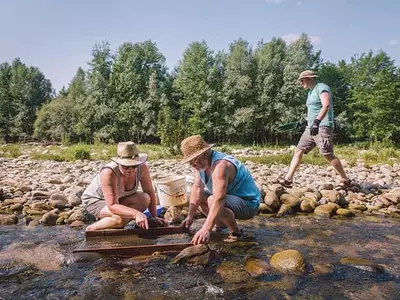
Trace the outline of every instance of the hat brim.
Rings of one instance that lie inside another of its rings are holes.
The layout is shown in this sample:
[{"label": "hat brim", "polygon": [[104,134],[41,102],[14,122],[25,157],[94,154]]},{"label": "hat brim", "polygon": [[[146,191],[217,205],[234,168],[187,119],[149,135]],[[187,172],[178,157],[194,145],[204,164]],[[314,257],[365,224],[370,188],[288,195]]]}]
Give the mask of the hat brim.
[{"label": "hat brim", "polygon": [[307,76],[299,77],[297,81],[301,81],[303,79],[313,78],[317,78],[319,76],[317,75],[309,75],[311,76]]},{"label": "hat brim", "polygon": [[148,155],[144,153],[140,153],[135,159],[129,158],[123,158],[115,157],[111,158],[111,160],[118,164],[125,166],[134,166],[142,164],[147,161]]},{"label": "hat brim", "polygon": [[181,162],[179,163],[184,164],[188,162],[189,162],[198,156],[202,154],[216,145],[214,144],[209,144],[208,147],[202,149],[194,153],[187,157],[184,157],[181,161]]}]

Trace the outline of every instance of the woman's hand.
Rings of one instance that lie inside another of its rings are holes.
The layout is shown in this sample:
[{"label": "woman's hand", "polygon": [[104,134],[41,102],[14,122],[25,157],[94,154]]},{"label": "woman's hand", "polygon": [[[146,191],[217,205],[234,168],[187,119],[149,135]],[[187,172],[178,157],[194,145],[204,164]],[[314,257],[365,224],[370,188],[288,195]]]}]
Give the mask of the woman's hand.
[{"label": "woman's hand", "polygon": [[139,227],[147,230],[149,227],[148,223],[147,216],[141,212],[138,211],[136,214],[135,221],[136,221],[136,225],[139,226]]}]

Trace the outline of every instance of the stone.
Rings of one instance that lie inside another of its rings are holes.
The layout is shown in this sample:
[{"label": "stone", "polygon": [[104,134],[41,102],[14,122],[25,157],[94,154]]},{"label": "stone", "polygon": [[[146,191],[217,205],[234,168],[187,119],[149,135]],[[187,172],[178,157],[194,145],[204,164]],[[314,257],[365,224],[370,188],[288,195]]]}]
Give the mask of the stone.
[{"label": "stone", "polygon": [[198,244],[190,247],[188,247],[182,250],[171,262],[173,264],[179,263],[180,261],[184,261],[192,257],[201,255],[205,253],[210,251],[209,247],[206,245],[202,244]]},{"label": "stone", "polygon": [[258,277],[270,271],[270,266],[266,260],[253,258],[249,257],[251,258],[246,259],[244,266],[245,270],[253,277]]},{"label": "stone", "polygon": [[285,204],[282,204],[282,205],[276,215],[276,216],[280,217],[289,215],[293,215],[295,213],[293,209],[289,206]]},{"label": "stone", "polygon": [[18,223],[18,217],[15,215],[1,215],[0,213],[0,225],[13,225]]},{"label": "stone", "polygon": [[272,266],[279,271],[285,273],[305,273],[306,269],[306,264],[303,256],[298,250],[291,249],[285,250],[277,253],[272,256],[270,262],[271,266]]},{"label": "stone", "polygon": [[337,208],[336,214],[341,216],[350,217],[354,217],[355,215],[352,211],[347,209],[339,208],[338,210]]},{"label": "stone", "polygon": [[280,201],[293,209],[299,208],[301,202],[300,198],[297,197],[292,195],[293,194],[282,194],[280,198]]},{"label": "stone", "polygon": [[51,195],[49,202],[52,207],[63,209],[67,204],[68,203],[68,199],[66,198],[64,194],[59,193],[55,193]]},{"label": "stone", "polygon": [[315,215],[323,217],[327,217],[329,218],[333,216],[338,208],[340,208],[339,205],[333,203],[329,203],[327,204],[321,205],[315,208],[314,213]]},{"label": "stone", "polygon": [[281,203],[281,202],[278,197],[277,193],[273,191],[268,191],[264,199],[264,203],[269,206],[269,207],[273,209],[277,209],[280,207]]}]

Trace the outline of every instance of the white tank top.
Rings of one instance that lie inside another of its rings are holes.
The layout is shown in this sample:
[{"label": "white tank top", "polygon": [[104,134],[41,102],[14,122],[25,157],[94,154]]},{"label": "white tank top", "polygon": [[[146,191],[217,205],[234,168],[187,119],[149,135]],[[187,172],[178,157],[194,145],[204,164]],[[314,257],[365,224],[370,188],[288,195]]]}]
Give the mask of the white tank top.
[{"label": "white tank top", "polygon": [[88,206],[99,201],[103,201],[105,200],[103,192],[100,183],[100,173],[103,169],[108,168],[112,170],[117,177],[118,199],[131,195],[136,193],[140,183],[141,173],[141,165],[137,168],[134,187],[130,190],[126,191],[123,185],[122,187],[120,176],[121,178],[121,173],[118,166],[115,162],[112,162],[102,167],[101,171],[99,172],[85,190],[81,198],[83,203]]}]

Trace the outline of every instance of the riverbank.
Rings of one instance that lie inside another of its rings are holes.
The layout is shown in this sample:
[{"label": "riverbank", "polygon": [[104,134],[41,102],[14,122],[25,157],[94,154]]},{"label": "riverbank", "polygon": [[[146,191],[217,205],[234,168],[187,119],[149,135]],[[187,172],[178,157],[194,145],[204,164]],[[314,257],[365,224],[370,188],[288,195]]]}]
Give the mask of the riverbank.
[{"label": "riverbank", "polygon": [[[350,166],[344,162],[346,173],[357,183],[347,189],[338,191],[334,188],[339,184],[339,179],[334,170],[331,166],[309,165],[305,164],[301,165],[296,175],[294,187],[290,190],[271,182],[287,170],[287,165],[271,165],[259,164],[246,160],[246,164],[262,191],[263,200],[260,206],[260,212],[266,216],[283,216],[298,213],[312,213],[322,216],[331,217],[335,215],[340,215],[346,217],[367,215],[400,218],[400,166],[397,162],[392,165],[384,164],[365,166],[361,161],[355,166]],[[77,228],[93,221],[85,212],[81,204],[80,197],[85,188],[100,169],[108,161],[78,160],[71,162],[64,161],[34,160],[28,155],[22,155],[17,158],[0,158],[1,167],[0,178],[0,224],[15,224],[21,221],[30,226],[42,225],[56,225],[67,224]],[[192,168],[187,164],[182,166],[178,160],[158,160],[148,162],[153,180],[166,176],[177,175],[192,175]]]}]

